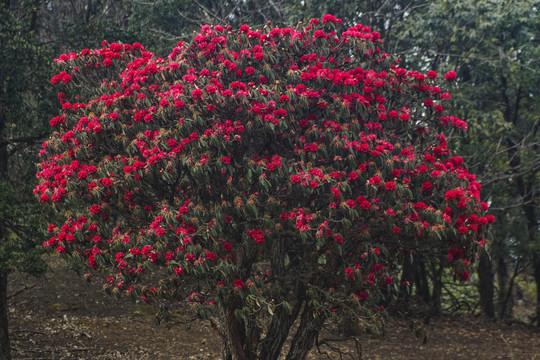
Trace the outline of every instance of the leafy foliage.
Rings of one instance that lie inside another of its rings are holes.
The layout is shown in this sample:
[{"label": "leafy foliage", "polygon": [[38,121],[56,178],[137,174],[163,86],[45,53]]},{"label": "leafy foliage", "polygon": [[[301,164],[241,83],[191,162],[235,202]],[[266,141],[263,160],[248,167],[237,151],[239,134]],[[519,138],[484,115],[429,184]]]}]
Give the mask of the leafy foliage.
[{"label": "leafy foliage", "polygon": [[42,90],[46,87],[50,73],[36,70],[51,54],[36,44],[35,34],[21,18],[31,14],[33,3],[29,2],[21,5],[17,12],[0,6],[0,44],[3,60],[0,66],[0,77],[2,81],[2,87],[0,91],[0,187],[1,191],[0,208],[0,272],[7,275],[14,267],[35,274],[43,273],[44,265],[39,258],[40,247],[35,247],[41,242],[38,228],[43,228],[43,220],[39,210],[32,198],[31,191],[35,184],[31,183],[35,172],[34,166],[26,166],[33,163],[35,156],[31,150],[31,146],[36,140],[45,138],[48,123],[34,121],[41,116],[44,117],[53,111],[53,105],[47,96],[53,93]]}]

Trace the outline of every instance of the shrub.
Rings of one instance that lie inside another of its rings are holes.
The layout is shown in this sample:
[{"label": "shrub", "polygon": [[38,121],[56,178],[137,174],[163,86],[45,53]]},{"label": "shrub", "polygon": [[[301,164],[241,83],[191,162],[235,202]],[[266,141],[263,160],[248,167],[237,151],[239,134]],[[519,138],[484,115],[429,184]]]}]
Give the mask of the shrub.
[{"label": "shrub", "polygon": [[338,35],[341,21],[329,14],[305,27],[251,29],[245,24],[237,31],[219,26],[204,26],[190,44],[179,42],[167,59],[156,58],[139,44],[104,43],[102,49],[61,56],[57,61],[63,71],[51,79],[66,88],[59,96],[64,112],[50,121],[55,133],[43,144],[35,192],[42,201],[64,212],[66,223],[48,226],[52,237],[44,245],[91,269],[109,274],[106,286],[111,292],[149,301],[157,297],[190,302],[201,317],[212,320],[223,336],[225,359],[277,359],[294,323],[299,325],[292,338],[288,359],[304,359],[321,329],[333,319],[353,316],[367,326],[380,325],[397,287],[396,264],[413,252],[434,256],[444,255],[460,277],[467,278],[469,262],[484,244],[487,224],[493,220],[479,196],[481,186],[447,147],[445,132],[466,129],[466,123],[444,111],[450,96],[438,86],[453,80],[452,76],[441,77],[432,71],[425,74],[400,68],[398,59],[380,51],[379,33],[359,24]]}]

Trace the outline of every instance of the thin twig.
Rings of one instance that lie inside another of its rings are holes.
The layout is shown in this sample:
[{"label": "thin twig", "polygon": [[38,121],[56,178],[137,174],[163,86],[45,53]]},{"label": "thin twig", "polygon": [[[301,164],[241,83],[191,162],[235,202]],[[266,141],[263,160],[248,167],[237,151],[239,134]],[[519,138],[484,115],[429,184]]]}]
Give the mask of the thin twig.
[{"label": "thin twig", "polygon": [[16,296],[25,291],[33,288],[37,286],[37,283],[30,286],[26,286],[26,285],[22,288],[14,292],[14,293],[7,297],[8,301],[9,300]]}]

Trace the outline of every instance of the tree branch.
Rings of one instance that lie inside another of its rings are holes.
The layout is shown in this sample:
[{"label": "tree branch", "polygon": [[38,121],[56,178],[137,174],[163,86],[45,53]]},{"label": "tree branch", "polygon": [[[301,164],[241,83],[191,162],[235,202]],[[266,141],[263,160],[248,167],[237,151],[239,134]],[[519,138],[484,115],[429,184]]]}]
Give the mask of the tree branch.
[{"label": "tree branch", "polygon": [[14,138],[9,138],[1,137],[0,140],[0,146],[8,144],[12,144],[23,143],[32,144],[39,140],[41,140],[45,139],[48,135],[49,134],[38,134],[40,135],[29,136]]}]

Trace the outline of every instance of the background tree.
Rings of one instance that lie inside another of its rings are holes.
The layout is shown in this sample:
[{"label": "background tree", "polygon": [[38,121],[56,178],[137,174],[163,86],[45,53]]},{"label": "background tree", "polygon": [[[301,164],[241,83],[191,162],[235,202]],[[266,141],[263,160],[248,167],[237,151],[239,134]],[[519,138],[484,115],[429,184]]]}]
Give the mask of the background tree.
[{"label": "background tree", "polygon": [[8,275],[14,268],[36,275],[42,273],[45,267],[39,256],[43,237],[43,221],[40,210],[36,207],[31,195],[35,170],[33,165],[35,157],[32,147],[39,140],[43,141],[48,133],[46,118],[54,111],[48,94],[55,95],[52,91],[47,92],[51,68],[43,65],[50,62],[51,53],[36,41],[35,22],[36,7],[39,7],[39,1],[15,2],[3,1],[0,5],[0,77],[1,81],[0,96],[0,259],[0,359],[10,359],[7,313],[7,287]]},{"label": "background tree", "polygon": [[[431,68],[436,70],[455,69],[458,75],[454,96],[456,106],[453,110],[462,117],[468,119],[471,127],[468,138],[455,141],[456,148],[466,156],[466,161],[480,177],[492,207],[504,220],[494,226],[494,245],[492,254],[499,280],[498,310],[500,317],[509,318],[512,314],[512,284],[516,275],[532,267],[537,275],[538,261],[538,185],[540,162],[538,147],[539,108],[537,83],[539,74],[538,47],[539,22],[534,10],[540,6],[539,1],[495,2],[479,2],[464,0],[452,2],[434,2],[409,16],[406,21],[396,24],[395,31],[403,34],[400,41],[406,64],[414,64],[424,69]],[[488,314],[494,314],[493,295],[493,277],[491,260],[485,256],[480,263],[480,294],[483,307]],[[540,284],[536,274],[537,290]]]},{"label": "background tree", "polygon": [[45,244],[74,262],[109,274],[106,285],[111,292],[150,300],[159,297],[177,301],[190,299],[201,318],[208,318],[224,339],[224,359],[278,358],[296,320],[300,323],[292,337],[287,359],[303,359],[328,321],[353,315],[365,326],[380,325],[397,289],[396,264],[412,254],[430,255],[452,266],[460,277],[467,280],[469,260],[486,242],[486,225],[494,220],[478,197],[481,186],[465,168],[461,158],[450,156],[444,131],[466,128],[466,123],[444,112],[449,95],[439,88],[440,81],[453,81],[456,73],[450,72],[442,79],[433,71],[424,74],[399,68],[396,59],[379,50],[379,33],[359,24],[341,34],[341,20],[327,14],[321,21],[314,20],[305,28],[272,28],[255,31],[243,24],[238,32],[221,26],[205,26],[189,45],[180,41],[166,60],[154,57],[137,43],[132,46],[112,43],[105,48],[61,56],[56,62],[65,69],[53,77],[51,82],[68,85],[60,95],[64,112],[49,122],[55,131],[44,144],[36,192],[42,203],[53,204],[64,217],[63,223],[48,226],[52,238]]}]

